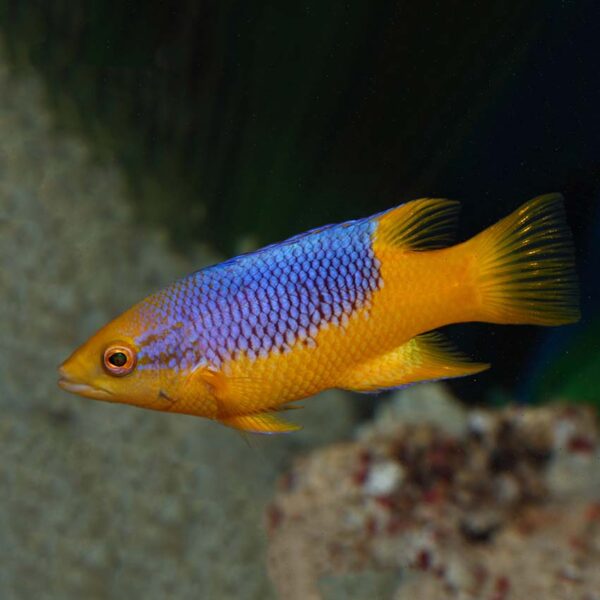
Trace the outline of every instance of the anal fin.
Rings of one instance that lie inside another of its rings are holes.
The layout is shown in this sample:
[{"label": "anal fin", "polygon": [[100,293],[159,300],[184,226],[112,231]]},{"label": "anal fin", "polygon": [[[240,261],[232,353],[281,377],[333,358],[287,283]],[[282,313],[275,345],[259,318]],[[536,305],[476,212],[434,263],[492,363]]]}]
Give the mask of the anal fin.
[{"label": "anal fin", "polygon": [[412,383],[459,377],[475,374],[489,368],[489,364],[471,362],[465,355],[454,349],[448,341],[439,333],[433,332],[417,336],[401,346],[388,353],[366,362],[346,375],[340,386],[345,389],[362,392],[368,392],[401,387]]},{"label": "anal fin", "polygon": [[240,430],[255,433],[270,434],[295,432],[303,427],[300,426],[286,421],[276,416],[271,412],[263,412],[254,414],[229,416],[220,418],[219,421],[225,425]]}]

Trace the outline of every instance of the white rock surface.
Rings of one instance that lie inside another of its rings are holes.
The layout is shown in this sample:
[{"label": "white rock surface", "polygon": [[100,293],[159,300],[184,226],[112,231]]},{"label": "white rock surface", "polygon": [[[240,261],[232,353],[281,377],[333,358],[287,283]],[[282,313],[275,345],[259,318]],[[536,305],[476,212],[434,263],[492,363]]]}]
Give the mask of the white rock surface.
[{"label": "white rock surface", "polygon": [[311,402],[293,418],[309,426],[295,436],[252,439],[249,444],[233,430],[193,417],[163,414],[78,398],[56,388],[56,366],[96,328],[151,291],[211,261],[212,256],[202,247],[190,258],[174,255],[160,231],[143,231],[134,222],[117,168],[93,164],[84,145],[53,130],[35,79],[12,80],[0,61],[0,451],[0,599],[60,598],[64,600],[88,598],[269,599],[273,594],[265,573],[263,511],[276,476],[293,451],[338,438],[350,427],[349,404],[337,393]]}]

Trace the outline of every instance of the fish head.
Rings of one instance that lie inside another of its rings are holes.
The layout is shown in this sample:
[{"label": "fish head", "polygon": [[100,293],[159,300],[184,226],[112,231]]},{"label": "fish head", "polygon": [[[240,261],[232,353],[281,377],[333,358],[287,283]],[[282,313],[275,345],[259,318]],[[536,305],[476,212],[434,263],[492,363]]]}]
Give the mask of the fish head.
[{"label": "fish head", "polygon": [[92,399],[130,404],[151,409],[168,410],[169,403],[163,393],[164,389],[172,388],[175,375],[171,369],[165,368],[168,358],[165,353],[156,350],[156,339],[167,339],[173,328],[150,311],[142,303],[135,306],[103,327],[72,353],[59,367],[59,386],[64,390]]}]

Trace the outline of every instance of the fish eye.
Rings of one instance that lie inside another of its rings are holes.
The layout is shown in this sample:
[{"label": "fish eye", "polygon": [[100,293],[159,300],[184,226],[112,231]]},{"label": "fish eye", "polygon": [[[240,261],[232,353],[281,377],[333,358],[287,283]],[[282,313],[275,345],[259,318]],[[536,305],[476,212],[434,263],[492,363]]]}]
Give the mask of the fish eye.
[{"label": "fish eye", "polygon": [[122,376],[129,374],[134,368],[136,364],[136,357],[134,351],[129,347],[123,344],[115,344],[110,346],[104,351],[103,360],[104,367],[111,375]]}]

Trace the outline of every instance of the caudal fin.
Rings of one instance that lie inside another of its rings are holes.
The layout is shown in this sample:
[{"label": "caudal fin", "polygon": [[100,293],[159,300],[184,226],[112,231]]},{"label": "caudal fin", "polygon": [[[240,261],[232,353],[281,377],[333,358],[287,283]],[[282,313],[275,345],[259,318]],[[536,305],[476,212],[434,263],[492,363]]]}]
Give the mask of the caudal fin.
[{"label": "caudal fin", "polygon": [[566,222],[562,194],[549,194],[532,199],[513,213],[473,238],[472,243],[478,270],[477,281],[484,321],[511,324],[559,325],[575,322],[580,318],[577,278],[575,272],[574,255],[571,233]]}]

